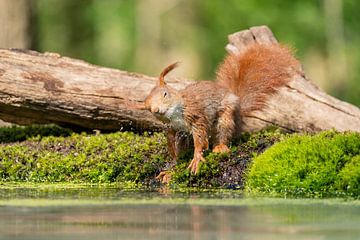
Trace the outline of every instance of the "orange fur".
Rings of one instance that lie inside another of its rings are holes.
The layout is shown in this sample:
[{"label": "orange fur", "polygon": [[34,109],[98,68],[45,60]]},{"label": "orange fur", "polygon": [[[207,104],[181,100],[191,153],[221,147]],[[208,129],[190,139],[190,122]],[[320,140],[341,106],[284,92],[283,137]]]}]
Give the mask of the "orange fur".
[{"label": "orange fur", "polygon": [[199,171],[199,163],[204,161],[203,152],[212,143],[214,152],[225,152],[229,151],[227,146],[241,124],[241,117],[251,114],[251,112],[262,109],[266,104],[267,99],[288,82],[295,72],[300,72],[301,68],[299,63],[293,56],[288,48],[275,44],[271,45],[251,44],[241,55],[228,55],[217,71],[217,82],[202,81],[189,85],[183,90],[178,91],[166,85],[164,78],[166,74],[176,67],[177,63],[169,65],[160,75],[158,85],[152,89],[145,101],[145,108],[149,110],[169,126],[168,136],[168,151],[176,159],[180,147],[177,140],[178,133],[184,132],[189,133],[193,136],[194,144],[194,156],[188,168],[195,174]]},{"label": "orange fur", "polygon": [[221,85],[229,89],[236,94],[240,98],[241,110],[241,115],[245,116],[254,111],[262,109],[264,107],[269,96],[273,95],[279,87],[284,86],[294,74],[294,72],[300,72],[301,68],[300,63],[293,56],[289,48],[276,44],[269,45],[261,44],[252,44],[240,55],[231,54],[227,56],[219,67],[217,73],[217,82]]},{"label": "orange fur", "polygon": [[165,84],[164,77],[171,71],[179,65],[179,62],[176,62],[166,67],[161,73],[159,77],[159,84],[160,86],[164,86]]}]

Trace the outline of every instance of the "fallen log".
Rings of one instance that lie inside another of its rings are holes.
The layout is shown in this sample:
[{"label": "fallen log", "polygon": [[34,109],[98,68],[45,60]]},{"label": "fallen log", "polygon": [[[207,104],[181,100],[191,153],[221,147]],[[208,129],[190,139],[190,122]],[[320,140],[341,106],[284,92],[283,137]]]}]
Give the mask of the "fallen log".
[{"label": "fallen log", "polygon": [[[138,74],[92,65],[83,61],[61,56],[57,54],[14,49],[1,49],[0,54],[0,119],[23,125],[36,123],[40,124],[55,123],[64,126],[75,126],[84,128],[104,130],[137,129],[159,130],[165,127],[147,111],[136,108],[137,104],[141,104],[154,85],[156,78]],[[292,80],[275,95],[270,98],[265,109],[254,113],[244,119],[244,131],[250,131],[257,130],[270,125],[277,125],[290,131],[316,131],[334,128],[340,131],[350,130],[360,132],[360,109],[348,103],[341,101],[326,94],[309,81],[303,73],[297,73]],[[230,35],[227,50],[234,53],[239,53],[249,44],[255,41],[261,43],[275,43],[276,39],[268,28],[263,26],[252,28]],[[169,78],[168,83],[176,89],[180,89],[193,82],[190,80]]]},{"label": "fallen log", "polygon": [[[306,76],[304,72],[298,72],[285,87],[281,88],[277,94],[270,98],[267,103],[267,107],[261,111],[255,112],[244,120],[244,131],[258,130],[270,125],[276,125],[288,130],[300,132],[302,131],[313,132],[330,129],[334,128],[339,131],[347,131],[347,130],[360,132],[360,108],[335,98],[327,94],[311,82]],[[248,45],[254,42],[266,44],[277,43],[276,39],[269,28],[265,26],[255,27],[228,36],[229,43],[226,47],[227,51],[237,54],[241,52]]]}]

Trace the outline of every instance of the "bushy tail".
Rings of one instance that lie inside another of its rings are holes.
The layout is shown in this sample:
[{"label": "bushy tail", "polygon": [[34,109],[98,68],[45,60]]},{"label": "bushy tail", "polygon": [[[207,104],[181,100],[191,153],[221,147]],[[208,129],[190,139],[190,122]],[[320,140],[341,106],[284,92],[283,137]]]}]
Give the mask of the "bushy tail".
[{"label": "bushy tail", "polygon": [[249,115],[251,112],[262,109],[265,105],[268,97],[276,93],[279,88],[287,83],[296,72],[301,72],[301,65],[292,54],[289,48],[276,44],[269,45],[261,44],[252,44],[244,52],[239,55],[231,54],[227,56],[219,67],[217,73],[217,82],[221,85],[228,88],[238,96],[240,97],[241,116]]}]

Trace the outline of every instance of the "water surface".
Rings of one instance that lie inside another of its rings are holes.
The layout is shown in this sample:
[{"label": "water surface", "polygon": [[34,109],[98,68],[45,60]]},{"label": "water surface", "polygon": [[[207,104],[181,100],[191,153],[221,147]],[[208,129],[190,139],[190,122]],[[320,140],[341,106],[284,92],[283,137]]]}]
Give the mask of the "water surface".
[{"label": "water surface", "polygon": [[0,189],[0,239],[98,239],[248,239],[360,239],[360,201],[325,200],[250,198],[244,198],[239,192],[175,193],[162,193],[154,191],[135,191],[110,188],[58,188],[54,189],[18,188]]}]

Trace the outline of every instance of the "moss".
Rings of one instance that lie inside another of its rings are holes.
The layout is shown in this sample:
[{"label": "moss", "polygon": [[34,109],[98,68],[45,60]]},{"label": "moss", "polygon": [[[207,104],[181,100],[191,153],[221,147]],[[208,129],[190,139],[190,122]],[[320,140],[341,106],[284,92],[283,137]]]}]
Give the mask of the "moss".
[{"label": "moss", "polygon": [[150,136],[149,134],[139,135],[129,132],[120,132],[116,133],[95,135],[73,133],[67,137],[56,137],[52,136],[46,137],[36,138],[20,143],[0,145],[0,178],[4,181],[56,182],[87,182],[91,183],[128,182],[141,183],[150,179],[154,179],[158,172],[168,160],[165,145],[165,139],[163,134],[157,133]]},{"label": "moss", "polygon": [[[112,183],[112,182],[150,185],[159,184],[154,177],[161,171],[174,165],[172,186],[175,188],[186,187],[213,188],[217,187],[226,188],[241,188],[243,184],[243,174],[253,155],[261,152],[274,142],[279,140],[282,135],[278,130],[273,129],[260,132],[252,135],[244,134],[241,139],[233,143],[231,154],[215,154],[210,152],[206,152],[206,163],[201,166],[200,173],[196,176],[190,175],[187,167],[193,154],[191,150],[184,152],[177,163],[169,159],[166,147],[166,140],[162,133],[149,134],[145,133],[141,135],[130,132],[123,132],[93,135],[84,133],[73,133],[69,136],[60,136],[54,137],[51,128],[41,132],[51,133],[44,136],[39,134],[23,142],[0,144],[0,175],[1,181],[44,182]],[[11,128],[5,131],[11,131],[17,132],[19,128]],[[27,132],[27,128],[21,128]]]},{"label": "moss", "polygon": [[238,140],[234,141],[230,147],[232,153],[226,154],[217,154],[209,152],[209,151],[205,153],[205,157],[206,163],[201,165],[198,175],[191,175],[187,167],[193,154],[185,154],[183,158],[180,158],[179,162],[171,172],[172,177],[171,183],[173,187],[183,187],[216,188],[238,189],[242,189],[245,181],[244,174],[253,157],[261,153],[276,142],[281,140],[286,135],[280,130],[276,128],[270,128],[256,133],[250,134],[246,133],[241,136]]},{"label": "moss", "polygon": [[[57,136],[49,130],[43,131],[47,137],[40,134],[27,137],[26,141],[21,142],[0,144],[0,182],[67,183],[124,184],[128,186],[160,186],[159,182],[154,178],[163,169],[171,169],[172,179],[170,188],[175,190],[188,188],[207,189],[242,189],[246,181],[246,190],[250,193],[259,193],[267,195],[313,197],[342,196],[351,196],[358,197],[360,193],[360,137],[358,133],[337,133],[333,131],[324,132],[317,135],[284,134],[279,130],[274,128],[251,134],[243,134],[240,139],[232,142],[230,154],[214,154],[209,151],[205,153],[206,164],[202,164],[198,175],[191,175],[187,168],[193,153],[189,150],[182,154],[177,163],[170,159],[166,149],[166,140],[163,133],[147,134],[149,133],[137,134],[130,132],[121,132],[95,135],[83,133],[70,133]],[[19,128],[11,128],[16,134]]]},{"label": "moss", "polygon": [[360,133],[338,133],[334,131],[327,131],[313,136],[309,135],[293,135],[276,144],[254,159],[252,164],[247,174],[247,181],[246,188],[248,192],[270,194],[280,196],[321,197],[346,196],[351,196],[358,197],[360,194]]}]

